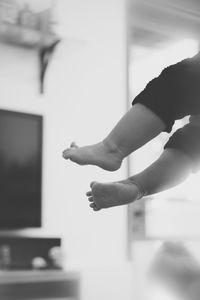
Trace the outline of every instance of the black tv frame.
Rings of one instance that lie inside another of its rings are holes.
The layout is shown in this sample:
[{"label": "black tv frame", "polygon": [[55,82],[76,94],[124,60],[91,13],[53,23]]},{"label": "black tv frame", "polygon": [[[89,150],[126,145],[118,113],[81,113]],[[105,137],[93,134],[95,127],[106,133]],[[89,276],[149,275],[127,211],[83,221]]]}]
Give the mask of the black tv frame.
[{"label": "black tv frame", "polygon": [[21,111],[4,109],[0,108],[0,116],[3,114],[8,114],[17,116],[21,116],[30,119],[30,118],[37,119],[38,119],[38,125],[39,127],[38,132],[39,146],[40,150],[39,165],[39,174],[40,172],[38,179],[38,193],[40,196],[40,204],[39,221],[37,225],[31,226],[14,226],[4,227],[0,226],[0,231],[9,230],[15,230],[33,228],[41,228],[42,226],[42,186],[43,170],[42,166],[43,158],[43,124],[44,118],[43,116],[38,114]]}]

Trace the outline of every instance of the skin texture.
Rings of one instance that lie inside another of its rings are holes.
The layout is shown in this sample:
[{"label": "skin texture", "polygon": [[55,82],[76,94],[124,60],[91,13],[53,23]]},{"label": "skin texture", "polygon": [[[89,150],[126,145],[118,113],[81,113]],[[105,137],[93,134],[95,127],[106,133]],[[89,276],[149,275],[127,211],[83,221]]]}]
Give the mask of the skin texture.
[{"label": "skin texture", "polygon": [[63,151],[63,159],[70,160],[80,165],[95,165],[103,169],[110,171],[115,171],[119,169],[124,158],[145,144],[165,129],[165,125],[161,119],[155,114],[150,110],[144,106],[140,104],[135,104],[127,113],[118,123],[110,133],[104,140],[97,144],[83,147],[79,147],[73,142],[70,147]]},{"label": "skin texture", "polygon": [[[164,130],[166,126],[160,118],[148,108],[140,104],[135,104],[118,123],[106,138],[101,142],[91,146],[79,147],[73,142],[70,147],[63,151],[63,155],[64,159],[72,161],[80,165],[95,165],[109,171],[115,171],[119,169],[125,157],[145,144]],[[93,182],[90,189],[87,194],[88,199],[90,203],[90,207],[95,211],[105,208],[127,204],[133,202],[144,195],[149,195],[160,192],[175,186],[183,181],[191,173],[192,163],[189,158],[185,154],[174,149],[166,149],[158,160],[157,160],[142,172],[131,177],[129,179],[118,182],[104,183]]]},{"label": "skin texture", "polygon": [[[140,173],[123,181],[114,182],[108,183],[104,183],[92,182],[90,191],[86,194],[90,203],[90,207],[95,211],[105,208],[127,204],[135,201],[139,198],[141,198],[144,192],[148,195],[154,194],[171,188],[184,181],[190,173],[192,168],[192,163],[190,159],[184,154],[176,150],[172,149],[166,149],[158,159],[146,169]],[[142,186],[143,190],[140,190],[140,186]],[[134,183],[140,183],[137,185]]]}]

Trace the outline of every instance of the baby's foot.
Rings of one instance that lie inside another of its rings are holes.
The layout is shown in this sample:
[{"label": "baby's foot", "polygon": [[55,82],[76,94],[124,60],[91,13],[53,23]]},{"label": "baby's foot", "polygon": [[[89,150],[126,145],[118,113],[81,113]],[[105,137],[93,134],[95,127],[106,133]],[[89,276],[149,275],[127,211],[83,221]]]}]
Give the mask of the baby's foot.
[{"label": "baby's foot", "polygon": [[94,145],[83,147],[79,147],[74,143],[71,144],[71,147],[63,151],[63,156],[65,159],[69,159],[74,162],[80,165],[95,165],[100,167],[103,169],[110,171],[115,171],[120,168],[122,162],[123,156],[119,149],[116,146],[106,142],[101,142],[99,143]]},{"label": "baby's foot", "polygon": [[95,211],[97,211],[103,208],[107,208],[115,206],[123,205],[128,204],[138,199],[138,197],[140,194],[138,188],[134,183],[129,180],[123,180],[125,181],[121,181],[112,183],[102,183],[92,182],[90,188],[91,186],[91,191],[89,191],[86,195],[88,196],[88,200],[91,202],[90,207]]}]

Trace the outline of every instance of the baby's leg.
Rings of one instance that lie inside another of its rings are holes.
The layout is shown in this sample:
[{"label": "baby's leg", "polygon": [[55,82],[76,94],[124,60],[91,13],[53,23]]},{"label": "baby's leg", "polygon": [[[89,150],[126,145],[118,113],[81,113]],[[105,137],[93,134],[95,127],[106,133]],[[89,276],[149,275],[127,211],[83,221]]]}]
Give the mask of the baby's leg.
[{"label": "baby's leg", "polygon": [[151,165],[146,169],[140,173],[123,181],[111,183],[106,183],[108,184],[93,182],[91,185],[91,191],[87,192],[88,200],[91,202],[90,207],[96,211],[105,208],[127,204],[139,199],[145,195],[149,195],[160,192],[175,186],[185,180],[191,171],[192,167],[192,162],[190,158],[185,154],[178,150],[171,148],[167,148],[163,153],[158,160],[157,160]]},{"label": "baby's leg", "polygon": [[100,167],[106,170],[113,171],[117,170],[121,165],[123,159],[128,155],[149,141],[163,131],[166,126],[162,120],[152,111],[148,108],[142,104],[137,103],[133,106],[114,128],[108,136],[101,142],[97,144],[89,146],[83,147],[78,147],[76,144],[72,143],[71,147],[67,149],[63,152],[63,157],[81,165],[95,165]]}]

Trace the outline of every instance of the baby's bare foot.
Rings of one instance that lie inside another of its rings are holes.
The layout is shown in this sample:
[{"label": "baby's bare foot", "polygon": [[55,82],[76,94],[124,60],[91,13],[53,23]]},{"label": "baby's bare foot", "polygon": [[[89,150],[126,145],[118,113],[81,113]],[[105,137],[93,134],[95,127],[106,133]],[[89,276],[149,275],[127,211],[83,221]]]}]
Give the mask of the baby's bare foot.
[{"label": "baby's bare foot", "polygon": [[100,143],[90,146],[83,147],[79,147],[74,143],[71,144],[71,147],[63,151],[63,156],[65,159],[69,159],[74,162],[80,165],[95,165],[100,167],[103,169],[110,171],[115,171],[120,168],[123,158],[123,154],[118,150],[116,146],[106,142],[100,142]]},{"label": "baby's bare foot", "polygon": [[121,181],[112,183],[102,183],[92,182],[90,188],[91,186],[91,191],[89,191],[86,195],[88,196],[88,200],[91,202],[90,207],[95,211],[97,211],[103,208],[107,208],[115,206],[123,205],[128,204],[134,201],[135,200],[137,200],[140,193],[137,186],[132,182],[129,180],[123,180],[125,181]]}]

